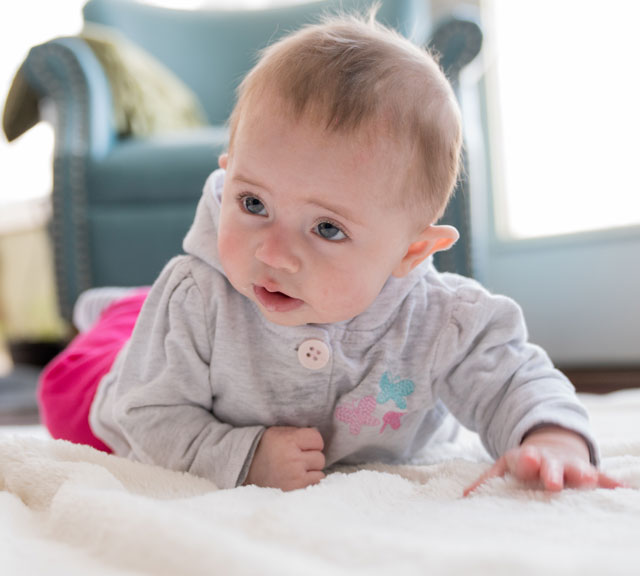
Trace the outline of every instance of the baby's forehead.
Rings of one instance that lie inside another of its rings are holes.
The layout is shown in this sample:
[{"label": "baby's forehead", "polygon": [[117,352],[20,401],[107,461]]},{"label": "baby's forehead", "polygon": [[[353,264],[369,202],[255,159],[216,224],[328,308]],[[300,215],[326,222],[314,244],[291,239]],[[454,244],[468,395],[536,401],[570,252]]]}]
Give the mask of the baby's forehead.
[{"label": "baby's forehead", "polygon": [[[262,99],[253,106],[247,108],[238,126],[230,153],[231,157],[238,156],[238,160],[244,167],[258,159],[268,158],[270,167],[277,162],[285,164],[281,169],[289,174],[293,166],[288,162],[295,159],[297,152],[304,150],[304,158],[331,159],[327,167],[334,178],[359,178],[370,185],[376,179],[381,180],[387,174],[400,174],[409,161],[408,147],[401,144],[395,134],[383,124],[368,121],[355,128],[343,128],[326,125],[325,117],[307,112],[301,115],[294,114],[277,104]],[[380,200],[389,202],[390,190]],[[294,152],[291,157],[288,153],[276,153],[277,150]]]},{"label": "baby's forehead", "polygon": [[[296,110],[294,105],[281,96],[263,92],[259,97],[247,98],[244,102],[239,121],[231,130],[252,129],[257,125],[270,121],[283,122],[292,126],[303,126],[320,138],[348,144],[354,151],[371,152],[381,149],[391,156],[408,155],[411,148],[410,135],[398,127],[391,114],[382,113],[362,118],[360,122],[344,124],[334,121],[333,111],[321,102],[317,103],[312,102],[302,111]],[[235,135],[232,131],[232,140]]]}]

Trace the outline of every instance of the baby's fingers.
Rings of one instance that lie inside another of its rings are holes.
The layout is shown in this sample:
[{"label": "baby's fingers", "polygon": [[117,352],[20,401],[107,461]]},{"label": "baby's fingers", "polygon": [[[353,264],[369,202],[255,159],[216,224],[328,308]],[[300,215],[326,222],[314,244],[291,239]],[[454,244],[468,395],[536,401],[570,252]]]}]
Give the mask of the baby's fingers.
[{"label": "baby's fingers", "polygon": [[490,469],[485,472],[469,486],[464,489],[463,493],[463,497],[467,497],[480,486],[492,478],[502,477],[506,474],[507,470],[506,460],[504,456],[494,463],[494,464]]},{"label": "baby's fingers", "polygon": [[307,471],[321,471],[324,469],[326,461],[325,457],[323,453],[319,451],[306,451],[301,453],[305,463]]},{"label": "baby's fingers", "polygon": [[477,479],[474,483],[465,489],[463,494],[466,497],[480,486],[492,478],[503,477],[508,473],[517,479],[524,482],[531,482],[537,480],[541,473],[541,458],[538,450],[530,448],[520,448],[509,451],[499,458],[491,468]]},{"label": "baby's fingers", "polygon": [[599,473],[597,469],[589,463],[583,461],[579,461],[565,466],[564,477],[567,486],[574,488],[596,488],[599,484]]},{"label": "baby's fingers", "polygon": [[504,455],[507,463],[507,470],[518,480],[524,482],[532,482],[537,481],[541,474],[542,461],[542,457],[539,450],[533,447],[523,447],[509,451]]},{"label": "baby's fingers", "polygon": [[564,467],[560,461],[554,458],[543,458],[540,465],[540,480],[545,490],[553,492],[561,491],[564,487],[565,479],[565,475],[568,471]]},{"label": "baby's fingers", "polygon": [[630,487],[626,484],[608,476],[602,473],[598,473],[598,481],[597,483],[598,487],[608,489],[625,488]]},{"label": "baby's fingers", "polygon": [[568,487],[592,489],[599,488],[612,489],[626,487],[623,483],[601,472],[591,464],[580,461],[569,464],[565,467],[564,474],[565,483]]}]

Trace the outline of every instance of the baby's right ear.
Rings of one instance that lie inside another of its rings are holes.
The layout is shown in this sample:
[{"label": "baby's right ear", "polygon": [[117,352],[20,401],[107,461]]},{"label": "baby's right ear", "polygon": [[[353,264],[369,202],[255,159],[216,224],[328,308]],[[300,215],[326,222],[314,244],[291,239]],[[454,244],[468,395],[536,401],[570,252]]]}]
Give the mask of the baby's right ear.
[{"label": "baby's right ear", "polygon": [[220,155],[218,159],[219,167],[226,170],[228,162],[228,153],[224,153]]}]

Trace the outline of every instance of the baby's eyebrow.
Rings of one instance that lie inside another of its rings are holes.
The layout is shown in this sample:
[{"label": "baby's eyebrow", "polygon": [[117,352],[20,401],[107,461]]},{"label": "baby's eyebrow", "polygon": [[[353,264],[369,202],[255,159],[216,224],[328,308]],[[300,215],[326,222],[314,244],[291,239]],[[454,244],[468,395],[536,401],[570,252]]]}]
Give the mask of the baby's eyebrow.
[{"label": "baby's eyebrow", "polygon": [[232,176],[232,180],[238,182],[246,184],[252,186],[262,188],[268,191],[268,187],[256,181],[249,177],[242,175],[236,174]]},{"label": "baby's eyebrow", "polygon": [[324,201],[320,201],[312,200],[308,202],[311,205],[319,208],[333,213],[339,216],[348,220],[352,223],[357,225],[361,225],[361,223],[356,215],[350,209],[345,206],[339,205],[334,205]]}]

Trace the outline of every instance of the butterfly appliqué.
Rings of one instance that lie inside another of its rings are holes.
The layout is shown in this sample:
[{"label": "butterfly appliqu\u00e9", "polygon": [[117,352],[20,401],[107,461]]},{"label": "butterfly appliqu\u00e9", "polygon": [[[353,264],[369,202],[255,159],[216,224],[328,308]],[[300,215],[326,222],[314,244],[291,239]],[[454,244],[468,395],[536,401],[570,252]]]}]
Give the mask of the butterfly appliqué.
[{"label": "butterfly appliqu\u00e9", "polygon": [[374,396],[366,396],[359,401],[353,400],[350,404],[337,406],[335,412],[335,417],[342,422],[349,424],[349,430],[351,434],[355,435],[359,434],[363,426],[376,426],[381,422],[373,414],[376,408],[376,400]]},{"label": "butterfly appliqu\u00e9", "polygon": [[380,392],[377,398],[378,404],[383,404],[392,399],[397,407],[403,410],[407,408],[407,404],[406,397],[412,394],[415,388],[414,382],[408,379],[394,381],[388,372],[384,372],[380,382]]},{"label": "butterfly appliqu\u00e9", "polygon": [[[380,390],[377,397],[372,395],[366,396],[358,401],[354,399],[349,402],[337,406],[335,410],[335,417],[340,421],[348,424],[350,433],[354,435],[359,435],[363,426],[378,426],[381,422],[374,414],[378,405],[393,401],[400,410],[407,410],[407,397],[413,393],[415,389],[414,382],[408,379],[394,380],[389,372],[384,372],[379,383]],[[382,419],[381,434],[388,425],[393,430],[397,430],[401,427],[402,419],[407,413],[387,410]]]},{"label": "butterfly appliqu\u00e9", "polygon": [[399,429],[402,423],[401,418],[407,414],[393,411],[387,411],[383,416],[383,424],[380,430],[380,435],[383,432],[388,424],[393,430]]}]

